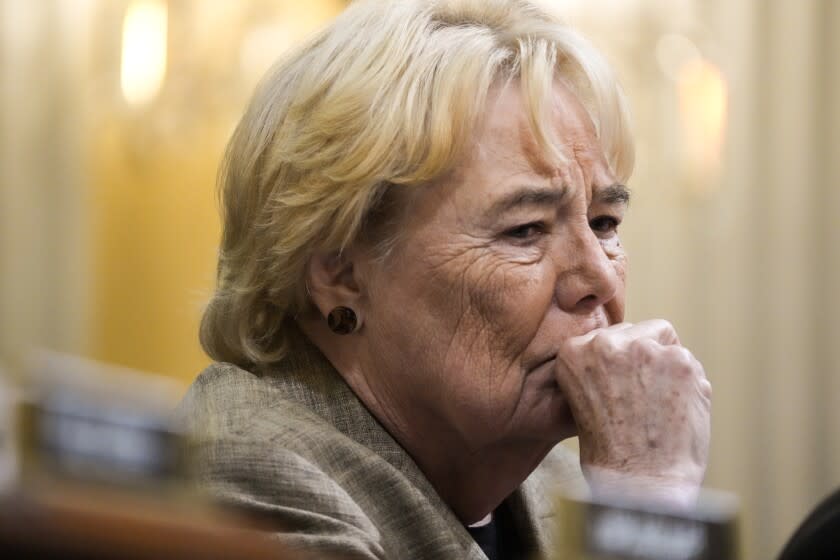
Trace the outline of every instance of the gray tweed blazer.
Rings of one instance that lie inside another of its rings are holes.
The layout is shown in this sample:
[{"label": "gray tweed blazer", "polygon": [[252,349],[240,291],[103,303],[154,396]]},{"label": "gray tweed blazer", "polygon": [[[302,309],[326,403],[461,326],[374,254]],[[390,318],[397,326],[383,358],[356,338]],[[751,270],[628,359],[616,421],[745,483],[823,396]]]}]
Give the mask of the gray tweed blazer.
[{"label": "gray tweed blazer", "polygon": [[[198,437],[202,485],[217,497],[268,517],[271,528],[287,545],[315,553],[315,557],[383,559],[487,560],[484,554],[407,453],[374,418],[321,353],[303,340],[294,356],[267,371],[252,373],[229,364],[214,363],[198,376],[179,407],[178,415]],[[556,487],[578,486],[583,482],[576,455],[558,445],[535,471],[507,500],[522,538],[535,554],[546,555],[554,520],[553,497]]]}]

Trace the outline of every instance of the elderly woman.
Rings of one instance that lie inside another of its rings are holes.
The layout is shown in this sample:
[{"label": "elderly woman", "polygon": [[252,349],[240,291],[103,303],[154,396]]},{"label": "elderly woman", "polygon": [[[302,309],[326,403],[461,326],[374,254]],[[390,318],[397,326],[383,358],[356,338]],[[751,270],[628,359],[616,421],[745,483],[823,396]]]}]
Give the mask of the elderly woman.
[{"label": "elderly woman", "polygon": [[[592,492],[627,491],[677,504],[690,503],[704,476],[709,436],[710,386],[701,368],[666,321],[623,323],[626,258],[617,234],[630,196],[625,185],[634,161],[624,98],[605,63],[586,42],[528,0],[374,0],[355,2],[326,30],[275,66],[260,86],[230,142],[221,179],[224,216],[217,289],[200,326],[202,346],[217,361],[197,378],[180,410],[204,441],[204,481],[217,495],[268,515],[284,541],[323,556],[404,559],[518,558],[545,550],[553,491],[585,478]],[[557,443],[579,435],[580,457]]]}]

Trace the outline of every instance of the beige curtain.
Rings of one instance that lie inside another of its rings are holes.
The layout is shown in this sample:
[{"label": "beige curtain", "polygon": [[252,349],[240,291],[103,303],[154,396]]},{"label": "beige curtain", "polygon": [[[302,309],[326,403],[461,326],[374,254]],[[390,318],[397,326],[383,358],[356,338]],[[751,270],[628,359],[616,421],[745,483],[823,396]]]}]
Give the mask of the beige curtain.
[{"label": "beige curtain", "polygon": [[840,44],[835,33],[840,25],[840,3],[830,0],[743,0],[739,2],[718,2],[709,19],[728,48],[723,62],[731,84],[731,118],[721,192],[707,206],[707,228],[697,241],[704,251],[703,306],[699,308],[706,363],[715,384],[715,424],[711,483],[738,491],[745,504],[745,533],[751,558],[770,558],[816,501],[840,484],[840,249],[840,135]]},{"label": "beige curtain", "polygon": [[66,2],[0,0],[0,368],[17,369],[30,347],[45,345],[58,350],[74,352],[86,346],[87,324],[87,288],[90,267],[86,223],[88,215],[84,177],[85,99],[90,85],[87,81],[91,30],[90,1]]}]

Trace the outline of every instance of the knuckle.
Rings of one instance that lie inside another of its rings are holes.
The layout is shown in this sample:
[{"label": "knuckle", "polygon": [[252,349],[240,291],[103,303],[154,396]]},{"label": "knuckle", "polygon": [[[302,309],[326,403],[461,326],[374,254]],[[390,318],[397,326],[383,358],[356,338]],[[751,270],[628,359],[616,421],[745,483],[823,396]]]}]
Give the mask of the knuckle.
[{"label": "knuckle", "polygon": [[662,349],[670,362],[681,371],[688,373],[692,373],[696,370],[699,363],[688,349],[682,346],[667,346]]},{"label": "knuckle", "polygon": [[652,339],[644,337],[630,339],[627,344],[628,349],[633,356],[648,361],[652,360],[656,355],[658,350],[657,348],[659,345]]},{"label": "knuckle", "polygon": [[700,381],[699,385],[701,394],[707,399],[711,400],[713,395],[713,391],[712,384],[705,378]]},{"label": "knuckle", "polygon": [[580,337],[572,337],[561,342],[558,351],[558,356],[565,356],[569,358],[574,358],[587,350],[587,346],[592,341],[585,341],[580,339]]},{"label": "knuckle", "polygon": [[674,332],[675,334],[675,329],[671,322],[665,319],[652,319],[647,322],[651,327],[653,329],[659,332]]},{"label": "knuckle", "polygon": [[605,331],[601,331],[592,338],[592,345],[595,350],[607,354],[615,352],[618,348],[618,343],[615,336]]},{"label": "knuckle", "polygon": [[667,320],[662,318],[658,318],[651,321],[659,328],[663,330],[675,330],[671,322]]},{"label": "knuckle", "polygon": [[682,346],[673,346],[676,355],[676,359],[682,364],[693,369],[697,361],[693,355],[690,350]]},{"label": "knuckle", "polygon": [[654,339],[644,336],[640,336],[629,339],[628,344],[629,347],[647,350],[653,350],[659,345]]},{"label": "knuckle", "polygon": [[679,339],[676,329],[672,323],[665,319],[654,319],[650,321],[651,327],[657,334],[660,339],[668,341],[678,341]]}]

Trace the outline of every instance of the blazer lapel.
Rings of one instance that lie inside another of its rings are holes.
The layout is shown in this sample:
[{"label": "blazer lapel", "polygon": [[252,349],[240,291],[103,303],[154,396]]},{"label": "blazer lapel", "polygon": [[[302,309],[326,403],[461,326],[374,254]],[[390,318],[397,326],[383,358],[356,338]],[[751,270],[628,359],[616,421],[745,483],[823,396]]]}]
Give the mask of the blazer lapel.
[{"label": "blazer lapel", "polygon": [[451,540],[463,554],[458,556],[469,560],[487,560],[486,556],[451,509],[442,500],[411,457],[393,438],[364,405],[322,353],[301,335],[294,345],[295,355],[285,361],[281,371],[264,371],[259,374],[270,383],[273,379],[284,385],[284,390],[293,392],[298,400],[349,437],[367,447],[394,467],[423,495],[426,505],[434,514],[424,517],[433,527],[427,527],[441,536],[449,534]]}]

